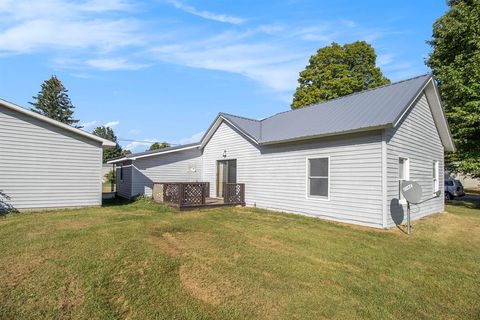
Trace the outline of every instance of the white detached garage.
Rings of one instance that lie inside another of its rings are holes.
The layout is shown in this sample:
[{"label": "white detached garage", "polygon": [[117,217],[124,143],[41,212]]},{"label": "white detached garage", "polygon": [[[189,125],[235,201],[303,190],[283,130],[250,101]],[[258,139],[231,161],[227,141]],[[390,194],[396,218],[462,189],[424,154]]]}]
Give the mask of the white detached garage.
[{"label": "white detached garage", "polygon": [[102,197],[102,149],[115,146],[115,143],[28,110],[4,100],[0,99],[0,210],[14,209],[19,210],[64,208],[69,207],[97,206],[101,205]]}]

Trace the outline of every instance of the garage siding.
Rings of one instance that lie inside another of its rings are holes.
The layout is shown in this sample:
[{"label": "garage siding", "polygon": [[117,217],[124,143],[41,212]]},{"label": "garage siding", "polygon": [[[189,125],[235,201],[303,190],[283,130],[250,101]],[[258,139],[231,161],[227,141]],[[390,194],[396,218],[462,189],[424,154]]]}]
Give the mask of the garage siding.
[{"label": "garage siding", "polygon": [[101,189],[102,147],[100,143],[13,110],[0,106],[0,190],[3,194],[1,201],[19,210],[32,209],[94,206],[101,205]]}]

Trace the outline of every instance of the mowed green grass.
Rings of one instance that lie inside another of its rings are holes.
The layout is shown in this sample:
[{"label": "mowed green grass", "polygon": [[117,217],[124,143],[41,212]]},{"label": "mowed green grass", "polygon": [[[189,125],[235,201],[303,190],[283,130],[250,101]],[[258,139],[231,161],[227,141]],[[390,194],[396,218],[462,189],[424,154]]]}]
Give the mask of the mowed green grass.
[{"label": "mowed green grass", "polygon": [[245,208],[227,208],[186,212],[178,212],[146,200],[140,200],[135,203],[77,210],[15,214],[0,218],[0,319],[250,319],[388,318],[463,319],[480,318],[480,210],[457,203],[447,207],[447,212],[415,222],[412,236],[407,236],[398,229],[377,230],[333,223],[306,217]]}]

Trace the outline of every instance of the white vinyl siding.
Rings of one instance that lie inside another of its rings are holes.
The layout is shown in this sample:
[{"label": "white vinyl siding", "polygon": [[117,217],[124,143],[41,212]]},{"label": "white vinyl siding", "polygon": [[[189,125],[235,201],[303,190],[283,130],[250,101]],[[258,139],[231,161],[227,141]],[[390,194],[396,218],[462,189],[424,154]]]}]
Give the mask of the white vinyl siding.
[{"label": "white vinyl siding", "polygon": [[133,161],[132,174],[133,172],[132,187],[132,196],[143,194],[150,196],[152,195],[153,182],[193,182],[200,181],[202,168],[201,161],[201,152],[197,149],[186,150],[148,157],[141,158]]},{"label": "white vinyl siding", "polygon": [[[211,194],[216,194],[216,161],[224,159],[223,154],[226,149],[227,159],[237,159],[237,183],[245,183],[245,193],[247,205],[280,211],[296,213],[369,226],[382,227],[382,135],[380,131],[353,135],[340,136],[305,142],[290,143],[259,147],[245,137],[229,124],[223,122],[218,128],[206,145],[203,151],[203,181],[210,182]],[[320,201],[306,196],[307,163],[306,158],[330,158],[330,201]]]},{"label": "white vinyl siding", "polygon": [[[399,158],[409,158],[409,175],[408,179],[418,182],[422,188],[423,193],[422,200],[431,197],[434,192],[432,181],[432,161],[438,161],[438,171],[443,173],[444,165],[444,149],[435,125],[431,111],[425,94],[421,94],[409,112],[405,115],[403,120],[396,127],[386,131],[387,149],[387,216],[388,226],[394,226],[395,224],[392,214],[400,214],[400,218],[406,219],[406,204],[401,203],[397,206],[399,195]],[[444,211],[444,203],[443,196],[416,206],[416,210],[412,210],[412,219],[417,219],[426,215]],[[443,175],[439,175],[439,187],[443,192]]]},{"label": "white vinyl siding", "polygon": [[122,197],[127,199],[132,197],[132,161],[127,161],[125,162],[116,164],[116,191],[118,196]]},{"label": "white vinyl siding", "polygon": [[90,206],[96,206],[101,205],[102,165],[102,148],[100,143],[32,117],[0,106],[0,190],[9,198],[8,203],[19,210]]}]

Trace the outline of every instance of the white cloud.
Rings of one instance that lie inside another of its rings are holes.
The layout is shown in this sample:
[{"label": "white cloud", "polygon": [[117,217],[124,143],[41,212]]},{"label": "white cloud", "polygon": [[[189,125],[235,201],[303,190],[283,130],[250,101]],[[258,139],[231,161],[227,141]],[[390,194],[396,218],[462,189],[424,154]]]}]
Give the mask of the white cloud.
[{"label": "white cloud", "polygon": [[203,10],[196,9],[195,7],[185,4],[179,1],[173,0],[168,0],[167,2],[172,5],[176,8],[183,11],[205,19],[211,20],[219,22],[227,23],[236,25],[245,22],[245,19],[229,15],[223,14],[218,14]]},{"label": "white cloud", "polygon": [[178,141],[179,144],[185,144],[199,142],[201,138],[202,138],[205,133],[205,131],[200,132],[196,133],[189,137],[183,138]]},{"label": "white cloud", "polygon": [[377,58],[377,65],[378,67],[382,67],[387,65],[391,63],[393,61],[394,57],[394,55],[392,54],[379,54]]},{"label": "white cloud", "polygon": [[209,37],[197,39],[193,41],[174,41],[170,43],[152,46],[148,51],[151,55],[162,62],[178,64],[190,67],[229,72],[239,74],[259,83],[268,88],[278,92],[290,92],[294,90],[297,84],[298,74],[306,65],[310,56],[315,53],[319,46],[327,45],[334,41],[342,43],[363,39],[377,39],[384,36],[387,32],[363,28],[352,21],[344,20],[317,23],[310,25],[282,25],[278,24],[264,25],[243,31],[226,31]]},{"label": "white cloud", "polygon": [[295,50],[281,44],[270,41],[251,40],[252,33],[236,33],[228,32],[228,33],[209,38],[198,42],[182,43],[154,47],[150,50],[151,54],[161,61],[183,65],[191,67],[230,72],[243,75],[272,89],[282,91],[294,89],[299,70],[303,68],[309,54]]},{"label": "white cloud", "polygon": [[340,21],[346,26],[350,28],[353,28],[358,26],[358,25],[355,21],[347,19],[341,19]]},{"label": "white cloud", "polygon": [[119,70],[137,70],[146,67],[146,64],[141,64],[129,62],[127,59],[121,58],[106,58],[104,59],[92,59],[85,61],[86,65],[93,67],[97,69],[108,71]]},{"label": "white cloud", "polygon": [[135,22],[126,20],[110,21],[93,20],[91,21],[72,21],[66,22],[43,19],[36,19],[23,22],[6,29],[0,33],[0,52],[9,53],[27,53],[46,50],[57,49],[93,49],[100,53],[106,53],[122,47],[138,44],[141,42],[141,38],[137,38],[131,29]]},{"label": "white cloud", "polygon": [[[95,70],[107,71],[114,70],[138,70],[159,61],[184,66],[239,74],[281,94],[292,92],[297,84],[298,73],[308,64],[308,59],[319,47],[335,41],[341,43],[360,39],[375,41],[388,33],[382,30],[368,29],[351,20],[341,19],[309,23],[304,22],[251,25],[244,18],[202,10],[186,4],[180,0],[163,0],[180,10],[210,20],[224,22],[222,31],[200,30],[175,23],[136,19],[133,14],[142,9],[128,0],[84,0],[80,1],[60,0],[31,1],[27,0],[0,0],[0,55],[26,54],[41,52],[49,53],[54,67],[71,70],[76,77],[91,77]],[[378,60],[380,65],[391,66],[393,57],[386,51]],[[235,25],[234,30],[229,24]]]},{"label": "white cloud", "polygon": [[113,128],[118,125],[119,125],[120,122],[118,121],[111,121],[106,123],[105,122],[104,126],[107,127]]},{"label": "white cloud", "polygon": [[124,148],[125,149],[132,151],[139,151],[140,147],[143,147],[143,149],[149,148],[153,143],[158,141],[158,139],[152,139],[146,138],[148,139],[144,139],[141,141],[134,141],[127,144]]},{"label": "white cloud", "polygon": [[109,52],[122,48],[133,46],[138,46],[144,42],[144,38],[140,31],[141,24],[139,20],[127,18],[120,18],[116,15],[108,15],[113,12],[130,10],[131,6],[124,1],[118,0],[111,0],[103,1],[99,0],[81,1],[75,2],[63,0],[30,1],[24,0],[0,0],[0,50],[0,54],[22,54],[36,52],[54,52],[72,50],[78,54],[83,53],[88,54]]},{"label": "white cloud", "polygon": [[94,126],[99,122],[95,120],[94,121],[86,122],[79,125],[82,126],[84,130],[85,130]]}]

